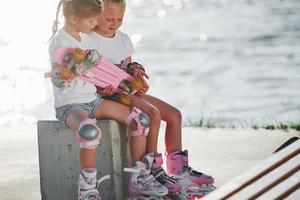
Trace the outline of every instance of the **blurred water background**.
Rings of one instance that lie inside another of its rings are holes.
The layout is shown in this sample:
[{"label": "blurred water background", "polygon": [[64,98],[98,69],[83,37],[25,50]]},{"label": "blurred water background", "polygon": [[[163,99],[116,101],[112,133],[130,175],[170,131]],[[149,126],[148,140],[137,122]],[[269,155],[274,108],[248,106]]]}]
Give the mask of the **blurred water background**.
[{"label": "blurred water background", "polygon": [[[122,30],[128,33],[134,41],[136,52],[133,57],[145,66],[150,77],[149,81],[150,89],[149,93],[168,102],[181,110],[185,126],[202,120],[206,123],[210,122],[218,126],[244,126],[285,123],[299,123],[300,117],[300,0],[294,0],[132,0],[127,0],[127,11]],[[53,98],[50,81],[43,78],[43,73],[50,69],[48,58],[48,40],[51,34],[52,23],[56,13],[57,0],[29,0],[25,1],[6,1],[5,6],[0,7],[0,50],[1,56],[0,89],[2,93],[0,100],[0,124],[14,125],[20,123],[32,124],[41,119],[54,119]]]}]

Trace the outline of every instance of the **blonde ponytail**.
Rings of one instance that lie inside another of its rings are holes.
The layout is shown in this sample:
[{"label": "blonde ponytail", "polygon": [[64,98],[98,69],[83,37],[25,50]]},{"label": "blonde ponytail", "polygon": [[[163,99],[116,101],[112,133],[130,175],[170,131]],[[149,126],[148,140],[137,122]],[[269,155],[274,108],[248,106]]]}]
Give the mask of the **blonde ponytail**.
[{"label": "blonde ponytail", "polygon": [[58,28],[59,20],[58,20],[60,9],[62,5],[66,0],[60,0],[57,7],[56,13],[56,17],[53,23],[52,30],[52,35],[49,40],[50,41],[52,40],[58,30]]}]

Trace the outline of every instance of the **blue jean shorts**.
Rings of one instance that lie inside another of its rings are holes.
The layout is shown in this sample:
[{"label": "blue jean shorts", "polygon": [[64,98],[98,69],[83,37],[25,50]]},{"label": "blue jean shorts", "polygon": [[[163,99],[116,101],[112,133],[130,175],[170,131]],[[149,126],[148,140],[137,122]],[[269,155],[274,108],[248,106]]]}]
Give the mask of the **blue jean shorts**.
[{"label": "blue jean shorts", "polygon": [[78,103],[70,104],[56,108],[55,109],[56,113],[56,117],[60,122],[66,126],[67,126],[66,121],[67,118],[70,113],[75,110],[80,109],[81,109],[87,112],[89,118],[93,118],[96,111],[101,104],[103,100],[100,96],[96,96],[98,97],[93,101],[88,103]]}]

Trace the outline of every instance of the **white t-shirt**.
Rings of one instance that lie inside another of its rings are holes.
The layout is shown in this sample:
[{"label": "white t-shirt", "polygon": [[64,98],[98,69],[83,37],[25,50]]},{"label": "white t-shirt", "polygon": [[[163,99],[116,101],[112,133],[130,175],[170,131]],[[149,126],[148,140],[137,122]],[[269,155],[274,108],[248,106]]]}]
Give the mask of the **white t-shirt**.
[{"label": "white t-shirt", "polygon": [[92,39],[94,48],[102,55],[108,59],[110,61],[115,64],[121,64],[122,61],[126,58],[130,56],[134,53],[134,48],[131,40],[130,37],[126,34],[118,30],[113,38],[110,38],[104,37],[95,32],[90,33],[89,35]]},{"label": "white t-shirt", "polygon": [[[74,79],[70,85],[70,86],[60,88],[53,86],[54,96],[55,100],[54,107],[57,108],[66,105],[76,103],[87,103],[92,101],[97,98],[96,91],[96,87],[92,84],[79,79]],[[80,34],[81,40],[80,42],[75,39],[61,28],[51,42],[49,46],[49,54],[51,63],[55,63],[55,50],[59,47],[76,47],[84,49],[89,49],[93,48],[91,38],[87,35],[82,33]]]}]

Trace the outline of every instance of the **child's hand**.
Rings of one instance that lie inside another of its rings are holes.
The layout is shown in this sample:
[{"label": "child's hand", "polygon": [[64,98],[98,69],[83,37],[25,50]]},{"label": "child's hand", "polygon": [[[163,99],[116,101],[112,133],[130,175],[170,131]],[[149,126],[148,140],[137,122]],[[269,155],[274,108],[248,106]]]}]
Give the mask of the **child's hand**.
[{"label": "child's hand", "polygon": [[148,79],[149,79],[149,77],[145,72],[144,70],[139,67],[134,67],[133,65],[132,69],[133,67],[133,77],[135,77],[140,78],[144,80],[144,77]]},{"label": "child's hand", "polygon": [[149,86],[145,81],[145,87],[138,91],[139,94],[141,95],[145,95],[149,88]]},{"label": "child's hand", "polygon": [[106,86],[105,88],[101,88],[97,87],[97,92],[102,96],[110,96],[114,94],[115,92],[115,91],[112,85],[108,85],[110,86]]}]

